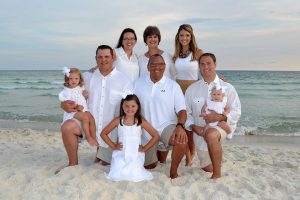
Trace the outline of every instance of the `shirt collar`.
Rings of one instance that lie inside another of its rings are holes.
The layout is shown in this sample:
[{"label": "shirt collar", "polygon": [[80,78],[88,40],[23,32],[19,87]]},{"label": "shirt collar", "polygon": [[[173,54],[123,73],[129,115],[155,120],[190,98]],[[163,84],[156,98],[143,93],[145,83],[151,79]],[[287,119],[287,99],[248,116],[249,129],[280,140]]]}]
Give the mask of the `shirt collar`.
[{"label": "shirt collar", "polygon": [[165,75],[164,77],[163,75],[162,79],[155,83],[153,83],[150,77],[150,75],[146,75],[145,78],[146,82],[154,84],[158,84],[161,83],[161,84],[165,83],[166,79]]},{"label": "shirt collar", "polygon": [[212,85],[220,84],[220,79],[216,73],[216,76],[214,80],[215,81],[213,81],[210,83],[208,83],[203,80],[203,82],[207,85],[209,85],[214,84]]},{"label": "shirt collar", "polygon": [[114,66],[113,69],[107,76],[103,76],[100,72],[100,71],[98,67],[97,72],[100,76],[101,77],[105,78],[103,77],[109,77],[114,75],[117,71],[117,70]]}]

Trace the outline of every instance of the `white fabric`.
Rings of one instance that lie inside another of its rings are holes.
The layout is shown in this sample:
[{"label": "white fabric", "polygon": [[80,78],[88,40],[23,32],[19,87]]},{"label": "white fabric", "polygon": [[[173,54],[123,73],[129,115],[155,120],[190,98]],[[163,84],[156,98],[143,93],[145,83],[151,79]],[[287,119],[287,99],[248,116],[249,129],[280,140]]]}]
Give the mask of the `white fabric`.
[{"label": "white fabric", "polygon": [[[199,117],[201,109],[203,106],[207,98],[215,84],[218,84],[227,86],[226,92],[227,100],[227,106],[230,110],[227,116],[227,122],[230,127],[232,132],[229,134],[227,134],[227,139],[231,139],[236,128],[236,126],[241,114],[241,106],[239,98],[237,93],[234,87],[230,83],[222,81],[217,75],[215,79],[210,85],[202,80],[200,80],[194,83],[188,88],[185,95],[188,117],[186,124],[186,127],[189,128],[193,124],[203,127],[205,126],[205,121],[200,117]],[[207,152],[207,147],[206,143],[203,138],[194,133],[193,138],[194,136],[194,140],[196,147],[200,150],[206,150]]]},{"label": "white fabric", "polygon": [[[87,72],[83,73],[86,88],[89,93],[88,103],[88,107],[95,119],[96,125],[96,137],[98,142],[101,147],[107,148],[108,146],[102,139],[100,136],[102,129],[111,121],[116,117],[119,116],[120,103],[122,98],[122,94],[127,90],[133,90],[131,81],[129,79],[116,69],[114,69],[109,75],[103,76],[100,72],[98,68],[94,73]],[[115,129],[109,135],[112,141],[116,141],[117,137],[117,133]]]},{"label": "white fabric", "polygon": [[[84,96],[82,94],[83,90],[86,88],[78,86],[74,88],[63,87],[65,88],[59,93],[59,100],[62,102],[67,100],[71,100],[75,102],[75,104],[83,106],[83,112],[88,111],[87,106],[86,100]],[[70,113],[64,112],[63,121],[63,123],[67,120],[74,118],[74,116],[76,113],[77,112],[72,112]]]},{"label": "white fabric", "polygon": [[153,179],[152,174],[144,168],[145,154],[144,152],[140,152],[138,151],[141,140],[142,130],[140,124],[138,127],[136,124],[131,126],[127,126],[123,124],[123,127],[119,124],[118,128],[118,132],[119,142],[123,144],[123,147],[121,151],[115,149],[112,154],[112,158],[110,171],[107,176],[108,179],[115,181],[132,181],[137,182],[145,180],[149,180]]},{"label": "white fabric", "polygon": [[[171,124],[177,124],[177,113],[182,110],[186,110],[184,96],[180,87],[177,83],[169,78],[164,76],[160,81],[154,84],[150,78],[150,74],[145,76],[141,77],[134,82],[134,92],[138,97],[140,101],[143,115],[148,122],[157,130],[160,136],[164,128]],[[145,130],[144,133],[145,139],[144,137],[142,141],[144,145],[148,141],[152,138]]]},{"label": "white fabric", "polygon": [[174,66],[176,73],[176,79],[181,80],[197,80],[201,78],[201,74],[199,72],[199,65],[197,60],[191,61],[192,57],[192,53],[191,53],[185,58],[176,58]]},{"label": "white fabric", "polygon": [[[174,67],[174,63],[172,57],[172,55],[166,52],[164,52],[163,51],[162,56],[164,59],[166,66],[165,70],[164,75],[174,80],[175,71]],[[144,54],[140,56],[139,56],[138,60],[140,71],[139,76],[141,77],[150,74],[147,67],[149,61],[149,57],[148,59]]]},{"label": "white fabric", "polygon": [[129,59],[126,53],[122,47],[115,49],[116,56],[116,60],[114,61],[113,66],[119,71],[125,74],[132,82],[139,77],[139,69],[138,58],[134,51]]},{"label": "white fabric", "polygon": [[[209,109],[210,110],[214,111],[219,114],[223,114],[224,110],[225,106],[226,108],[227,101],[227,97],[224,96],[222,102],[218,102],[212,101],[210,95],[209,96],[206,101],[207,105],[205,110],[208,115],[210,113]],[[218,123],[219,122],[211,122],[213,123],[209,123],[209,125],[212,127],[216,127]]]}]

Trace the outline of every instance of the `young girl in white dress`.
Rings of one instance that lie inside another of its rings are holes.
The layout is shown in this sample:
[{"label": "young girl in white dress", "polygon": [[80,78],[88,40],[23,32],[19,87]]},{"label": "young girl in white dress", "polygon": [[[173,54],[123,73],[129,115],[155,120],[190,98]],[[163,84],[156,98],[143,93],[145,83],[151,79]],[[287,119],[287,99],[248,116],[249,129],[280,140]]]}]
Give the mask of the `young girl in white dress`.
[{"label": "young girl in white dress", "polygon": [[74,107],[73,106],[74,112],[69,112],[71,113],[64,112],[63,123],[68,120],[74,120],[74,118],[81,122],[83,131],[87,140],[89,144],[99,146],[99,145],[96,139],[96,128],[94,119],[90,112],[88,112],[87,107],[86,99],[88,96],[88,92],[84,89],[83,84],[83,78],[78,68],[66,68],[66,66],[63,70],[65,83],[64,84],[64,88],[59,94],[59,99],[61,102],[68,101],[73,101]]},{"label": "young girl in white dress", "polygon": [[[120,107],[120,117],[118,117],[113,120],[102,130],[101,135],[102,138],[113,150],[110,172],[108,173],[107,178],[114,181],[130,181],[137,182],[145,180],[151,180],[153,177],[151,173],[144,168],[145,152],[158,142],[159,136],[154,129],[141,115],[141,108],[139,100],[137,96],[133,94],[124,94]],[[146,130],[153,138],[144,146],[141,145],[142,128]],[[118,129],[118,142],[114,144],[108,136],[108,135],[116,126]]]}]

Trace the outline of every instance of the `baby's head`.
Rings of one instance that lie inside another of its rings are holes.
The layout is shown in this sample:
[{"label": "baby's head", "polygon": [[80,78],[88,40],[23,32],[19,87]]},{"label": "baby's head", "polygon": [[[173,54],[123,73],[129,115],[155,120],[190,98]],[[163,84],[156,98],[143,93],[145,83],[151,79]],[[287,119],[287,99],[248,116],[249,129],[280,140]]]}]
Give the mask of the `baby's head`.
[{"label": "baby's head", "polygon": [[221,87],[217,88],[218,87],[213,87],[211,93],[211,100],[215,102],[222,102],[225,95],[225,91],[223,91]]}]

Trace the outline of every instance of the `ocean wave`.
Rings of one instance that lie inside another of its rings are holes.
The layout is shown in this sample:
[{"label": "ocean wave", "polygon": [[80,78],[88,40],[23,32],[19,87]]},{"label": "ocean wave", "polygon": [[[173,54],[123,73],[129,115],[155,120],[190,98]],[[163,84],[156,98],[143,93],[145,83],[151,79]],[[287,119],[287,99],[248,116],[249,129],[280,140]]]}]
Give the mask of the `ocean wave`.
[{"label": "ocean wave", "polygon": [[13,83],[20,84],[33,85],[40,84],[44,84],[59,85],[63,85],[64,82],[62,81],[52,81],[38,80],[34,81],[30,80],[19,80],[15,82],[11,82]]},{"label": "ocean wave", "polygon": [[2,85],[1,87],[0,85],[0,89],[3,90],[12,90],[29,89],[39,90],[52,89],[57,89],[61,88],[62,90],[63,86],[61,85],[17,85],[19,86],[13,85],[7,85],[9,86]]},{"label": "ocean wave", "polygon": [[55,115],[37,114],[27,115],[17,114],[9,112],[0,112],[0,119],[7,120],[27,121],[46,122],[62,122],[62,115],[60,114]]}]

